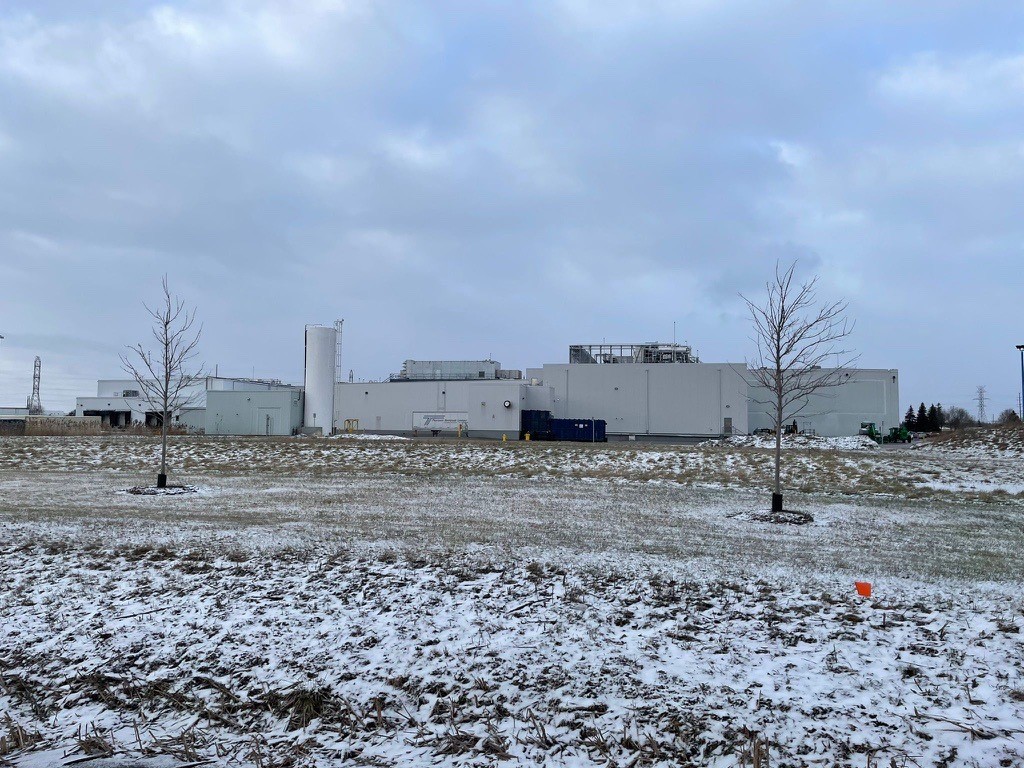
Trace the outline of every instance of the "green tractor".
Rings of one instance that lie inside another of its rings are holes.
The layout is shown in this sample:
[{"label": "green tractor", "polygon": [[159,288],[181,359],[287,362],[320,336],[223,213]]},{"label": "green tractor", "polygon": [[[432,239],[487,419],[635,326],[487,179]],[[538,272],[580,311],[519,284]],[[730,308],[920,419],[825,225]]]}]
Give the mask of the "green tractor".
[{"label": "green tractor", "polygon": [[911,443],[911,436],[906,427],[902,425],[898,427],[893,427],[889,429],[889,433],[883,439],[884,443]]},{"label": "green tractor", "polygon": [[862,422],[860,427],[859,434],[864,435],[869,437],[877,443],[882,443],[882,436],[874,422]]}]

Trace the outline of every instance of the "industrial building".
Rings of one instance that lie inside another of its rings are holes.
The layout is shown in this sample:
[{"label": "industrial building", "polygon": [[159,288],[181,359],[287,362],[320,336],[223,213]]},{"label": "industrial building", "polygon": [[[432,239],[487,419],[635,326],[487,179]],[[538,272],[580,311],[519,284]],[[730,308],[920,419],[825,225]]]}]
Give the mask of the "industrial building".
[{"label": "industrial building", "polygon": [[336,422],[340,429],[414,436],[435,436],[453,434],[476,437],[501,439],[503,435],[510,439],[519,439],[522,410],[551,410],[551,389],[540,386],[532,386],[520,380],[491,379],[478,381],[458,380],[397,380],[369,383],[342,383],[337,386],[336,407]]},{"label": "industrial building", "polygon": [[[104,427],[125,427],[135,424],[158,426],[162,415],[154,409],[134,379],[107,379],[97,381],[96,396],[76,398],[76,416],[99,416]],[[204,384],[198,384],[194,387],[189,388],[173,406],[176,416],[180,417],[182,409],[190,405],[200,408],[204,406],[205,388]],[[198,420],[199,416],[189,415],[194,420]]]},{"label": "industrial building", "polygon": [[541,369],[527,369],[527,377],[552,388],[554,417],[574,419],[598,418],[606,420],[608,439],[645,440],[672,440],[682,438],[710,438],[748,432],[747,385],[744,364],[702,363],[687,345],[650,342],[637,344],[573,345],[569,351],[569,364],[545,364]]},{"label": "industrial building", "polygon": [[337,384],[335,396],[335,426],[340,429],[415,436],[438,436],[454,434],[473,437],[519,439],[522,410],[552,410],[551,389],[523,382],[521,371],[503,369],[498,361],[489,360],[427,361],[405,360],[400,373],[383,382]]},{"label": "industrial building", "polygon": [[[206,432],[212,434],[258,434],[254,420],[246,418],[245,424],[255,425],[242,432],[228,432],[216,431],[226,421],[230,424],[242,424],[240,415],[235,415],[236,423],[228,417],[224,399],[216,399],[218,395],[233,393],[255,393],[281,391],[290,396],[297,392],[301,398],[301,389],[278,381],[211,376],[204,378],[193,386],[185,388],[177,402],[172,404],[173,424],[192,432]],[[159,426],[163,415],[149,401],[135,379],[106,379],[97,381],[96,395],[76,398],[76,416],[96,416],[100,418],[102,426],[109,428],[127,427],[135,425]],[[212,394],[222,409],[208,412],[207,404]],[[292,434],[293,428],[286,431],[276,431],[272,434]]]},{"label": "industrial building", "polygon": [[[833,387],[828,387],[788,408],[786,412],[794,414],[788,422],[796,422],[798,431],[825,436],[840,436],[857,435],[862,422],[873,422],[883,435],[891,427],[900,426],[901,414],[899,407],[899,378],[897,369],[823,369],[822,374],[829,379],[832,372],[838,373],[841,383]],[[772,396],[769,391],[751,383],[749,390],[749,430],[774,428]]]},{"label": "industrial building", "polygon": [[261,391],[255,390],[213,390],[207,392],[204,419],[205,433],[209,435],[242,435],[287,436],[295,434],[302,426],[304,396],[300,387],[283,387]]},{"label": "industrial building", "polygon": [[[767,392],[756,387],[744,363],[703,363],[688,345],[673,343],[574,344],[568,348],[568,362],[545,364],[525,371],[504,369],[496,360],[405,360],[399,373],[382,382],[341,381],[341,321],[332,326],[310,325],[305,328],[303,386],[265,380],[207,377],[174,408],[174,424],[212,435],[278,435],[358,432],[415,436],[456,436],[516,440],[531,432],[534,439],[585,439],[567,436],[606,435],[608,440],[667,441],[714,439],[774,426]],[[842,383],[811,397],[795,417],[799,430],[827,436],[857,435],[862,422],[873,422],[882,430],[899,424],[899,381],[896,369],[853,369],[842,372]],[[133,380],[111,379],[97,382],[97,396],[78,398],[76,414],[98,416],[106,427],[118,427],[137,423],[157,425],[160,420]]]}]

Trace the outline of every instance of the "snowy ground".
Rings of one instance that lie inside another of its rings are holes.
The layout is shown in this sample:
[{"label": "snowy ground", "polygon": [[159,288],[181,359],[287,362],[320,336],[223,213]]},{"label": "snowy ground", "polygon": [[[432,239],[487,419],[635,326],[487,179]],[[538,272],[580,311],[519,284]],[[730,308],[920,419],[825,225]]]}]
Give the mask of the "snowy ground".
[{"label": "snowy ground", "polygon": [[[814,513],[811,526],[777,526],[748,519],[763,503],[770,451],[739,447],[535,446],[417,441],[177,440],[172,481],[197,486],[199,493],[158,499],[115,492],[144,482],[155,443],[137,438],[0,440],[0,759],[29,767],[109,751],[262,765],[488,765],[504,760],[552,765],[748,765],[767,754],[773,765],[1024,765],[1023,495],[989,490],[959,493],[960,484],[992,489],[1020,479],[1019,462],[912,451],[798,451],[788,455],[789,505]],[[871,580],[875,597],[857,598],[853,579]]]},{"label": "snowy ground", "polygon": [[[853,451],[860,450],[875,450],[879,448],[879,444],[871,438],[865,435],[834,437],[827,437],[801,434],[783,435],[781,443],[782,449],[804,449]],[[731,445],[745,447],[768,448],[774,449],[776,441],[774,435],[746,435],[732,437],[727,440]]]},{"label": "snowy ground", "polygon": [[347,433],[343,433],[329,436],[329,439],[333,439],[373,441],[403,441],[410,440],[410,438],[395,435],[381,434]]},{"label": "snowy ground", "polygon": [[965,458],[976,458],[985,459],[996,457],[1007,459],[1024,459],[1024,428],[1016,426],[1004,426],[1002,427],[985,427],[940,434],[915,447],[928,453]]}]

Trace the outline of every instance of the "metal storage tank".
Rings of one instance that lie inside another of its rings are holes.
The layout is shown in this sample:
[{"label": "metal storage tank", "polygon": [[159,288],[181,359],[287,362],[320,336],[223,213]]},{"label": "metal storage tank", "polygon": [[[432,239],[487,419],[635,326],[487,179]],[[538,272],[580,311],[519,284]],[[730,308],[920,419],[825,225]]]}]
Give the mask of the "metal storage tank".
[{"label": "metal storage tank", "polygon": [[303,424],[305,428],[320,428],[325,435],[331,434],[333,428],[337,333],[335,328],[327,326],[307,325],[305,331],[305,355]]}]

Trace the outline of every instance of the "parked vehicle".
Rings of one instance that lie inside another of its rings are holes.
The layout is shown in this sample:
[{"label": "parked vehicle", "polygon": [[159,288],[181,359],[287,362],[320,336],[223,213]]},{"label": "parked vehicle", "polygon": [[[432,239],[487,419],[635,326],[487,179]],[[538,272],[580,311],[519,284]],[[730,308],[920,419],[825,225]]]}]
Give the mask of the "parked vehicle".
[{"label": "parked vehicle", "polygon": [[904,425],[899,427],[893,427],[889,429],[889,433],[883,439],[883,443],[910,443],[912,438],[910,433]]},{"label": "parked vehicle", "polygon": [[875,423],[873,422],[862,422],[860,427],[859,434],[868,436],[877,443],[882,443],[882,436]]}]

